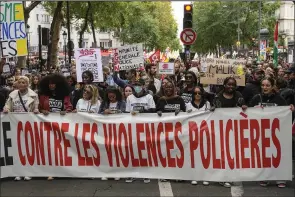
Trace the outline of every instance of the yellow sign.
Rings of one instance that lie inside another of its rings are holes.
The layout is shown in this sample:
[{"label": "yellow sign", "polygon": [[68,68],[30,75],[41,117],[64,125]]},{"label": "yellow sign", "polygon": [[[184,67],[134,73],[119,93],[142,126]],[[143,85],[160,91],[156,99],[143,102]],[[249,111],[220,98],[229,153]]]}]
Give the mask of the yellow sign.
[{"label": "yellow sign", "polygon": [[0,40],[0,57],[8,57],[25,56],[28,54],[27,43],[26,25],[24,21],[24,14],[23,3],[20,1],[13,1],[5,2],[1,2],[0,22],[1,28],[0,26],[1,31]]}]

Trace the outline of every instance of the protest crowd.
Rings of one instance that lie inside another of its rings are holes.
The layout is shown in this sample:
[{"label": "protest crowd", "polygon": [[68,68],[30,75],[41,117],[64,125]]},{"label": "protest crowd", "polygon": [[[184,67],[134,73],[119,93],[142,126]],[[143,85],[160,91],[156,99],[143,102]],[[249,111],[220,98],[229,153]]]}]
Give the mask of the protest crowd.
[{"label": "protest crowd", "polygon": [[[94,82],[94,74],[89,70],[82,71],[82,82],[77,82],[77,78],[75,62],[63,66],[68,68],[70,75],[65,76],[59,67],[53,66],[48,70],[41,72],[34,70],[22,75],[20,68],[12,69],[10,74],[3,74],[3,67],[6,63],[6,59],[2,57],[0,68],[1,78],[0,101],[0,111],[4,113],[15,112],[31,112],[45,116],[51,113],[59,113],[65,116],[69,113],[82,112],[105,115],[120,113],[130,113],[135,116],[139,113],[153,113],[157,116],[161,116],[165,113],[174,113],[176,117],[180,112],[192,113],[196,111],[213,111],[217,108],[240,108],[242,112],[252,107],[290,106],[290,110],[294,111],[295,97],[295,67],[282,62],[276,67],[269,61],[259,62],[245,58],[246,63],[243,69],[245,77],[245,86],[238,86],[236,79],[232,77],[225,78],[222,85],[210,84],[202,84],[200,80],[202,73],[200,60],[194,65],[190,63],[184,64],[181,59],[170,59],[169,62],[174,63],[174,75],[162,75],[158,73],[159,62],[146,62],[142,68],[119,71],[114,70],[113,64],[103,65],[103,82]],[[276,181],[277,186],[283,189],[286,185],[286,181]],[[223,187],[232,187],[230,182],[219,182]],[[134,182],[134,177],[126,178],[127,183]],[[267,186],[270,182],[260,182],[260,186]],[[209,181],[203,180],[203,185],[209,185]],[[99,177],[103,180],[107,180],[112,177]],[[192,180],[190,184],[197,185],[197,181]],[[150,179],[144,179],[144,183],[149,183]],[[293,139],[293,159],[294,159],[294,137]],[[15,180],[21,180],[22,177],[16,177]],[[23,177],[26,181],[31,177]],[[48,177],[52,181],[55,177]]]}]

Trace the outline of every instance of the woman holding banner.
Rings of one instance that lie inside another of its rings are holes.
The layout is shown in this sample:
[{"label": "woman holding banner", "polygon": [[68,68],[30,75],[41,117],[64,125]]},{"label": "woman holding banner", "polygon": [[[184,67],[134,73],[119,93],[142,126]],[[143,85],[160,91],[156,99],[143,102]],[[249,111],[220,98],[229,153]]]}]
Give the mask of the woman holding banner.
[{"label": "woman holding banner", "polygon": [[[15,90],[10,93],[3,110],[4,113],[13,112],[30,112],[39,113],[38,107],[39,101],[38,96],[34,91],[29,88],[29,80],[28,78],[24,76],[20,76],[17,81],[18,85],[18,90]],[[15,177],[15,181],[19,181],[23,178],[19,177]],[[24,177],[25,182],[32,179],[29,177]]]},{"label": "woman holding banner", "polygon": [[[254,96],[252,100],[251,99],[249,107],[259,107],[263,108],[265,107],[282,106],[286,106],[288,105],[284,98],[279,93],[275,91],[275,80],[272,78],[264,78],[261,82],[261,93]],[[286,186],[286,181],[276,181],[277,186],[280,188],[285,188]],[[270,183],[265,181],[260,181],[260,186],[265,187]],[[290,109],[294,112],[294,105],[290,105]]]},{"label": "woman holding banner", "polygon": [[83,98],[79,99],[76,106],[76,110],[72,111],[75,112],[84,112],[93,113],[97,113],[99,112],[100,104],[100,98],[97,87],[93,85],[86,85],[83,92]]},{"label": "woman holding banner", "polygon": [[[243,111],[247,109],[247,106],[243,103],[245,103],[242,95],[240,92],[236,91],[237,87],[237,83],[234,77],[227,77],[224,81],[223,86],[223,90],[220,91],[216,96],[213,102],[213,106],[212,110],[214,110],[216,108],[224,108],[241,107]],[[225,187],[231,187],[231,183],[227,182],[220,182],[219,184]]]}]

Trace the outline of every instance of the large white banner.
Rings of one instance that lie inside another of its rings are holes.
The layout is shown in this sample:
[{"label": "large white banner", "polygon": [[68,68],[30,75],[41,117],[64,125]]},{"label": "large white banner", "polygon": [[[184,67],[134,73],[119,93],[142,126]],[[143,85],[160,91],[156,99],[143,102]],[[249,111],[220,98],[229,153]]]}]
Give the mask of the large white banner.
[{"label": "large white banner", "polygon": [[82,73],[87,70],[91,71],[93,74],[94,82],[103,82],[102,60],[101,55],[101,50],[98,48],[94,48],[86,49],[82,48],[78,48],[76,49],[75,50],[76,68],[77,78],[77,82],[82,82]]},{"label": "large white banner", "polygon": [[217,109],[213,112],[180,113],[177,117],[173,114],[164,114],[161,118],[154,114],[142,114],[134,116],[127,114],[101,115],[82,113],[65,115],[51,114],[47,116],[24,113],[20,114],[11,113],[6,115],[1,114],[1,177],[21,176],[58,177],[126,177],[164,179],[198,180],[215,181],[248,181],[271,180],[292,180],[291,167],[292,163],[291,156],[292,143],[291,128],[291,113],[288,107],[271,107],[263,109],[249,109],[243,114],[240,109]]}]

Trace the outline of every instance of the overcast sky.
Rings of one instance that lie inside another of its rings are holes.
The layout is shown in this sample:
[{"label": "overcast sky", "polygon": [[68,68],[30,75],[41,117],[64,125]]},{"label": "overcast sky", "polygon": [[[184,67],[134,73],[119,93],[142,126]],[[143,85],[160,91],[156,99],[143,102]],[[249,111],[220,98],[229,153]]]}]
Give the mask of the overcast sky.
[{"label": "overcast sky", "polygon": [[173,13],[178,25],[178,38],[182,30],[183,22],[184,7],[182,7],[186,4],[190,4],[192,2],[190,1],[171,1],[172,6],[173,10]]}]

